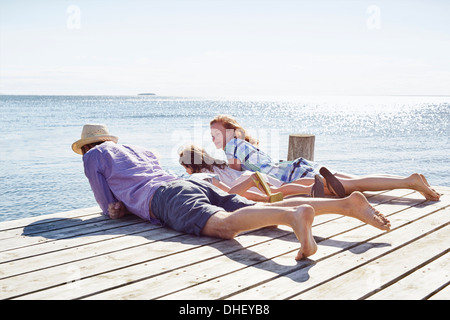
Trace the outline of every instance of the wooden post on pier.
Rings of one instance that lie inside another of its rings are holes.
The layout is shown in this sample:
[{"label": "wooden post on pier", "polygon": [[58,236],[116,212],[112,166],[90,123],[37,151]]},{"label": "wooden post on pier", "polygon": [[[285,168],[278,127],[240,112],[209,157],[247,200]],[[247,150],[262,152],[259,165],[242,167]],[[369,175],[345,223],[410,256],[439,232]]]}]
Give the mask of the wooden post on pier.
[{"label": "wooden post on pier", "polygon": [[291,161],[301,157],[308,160],[314,161],[314,156],[315,136],[308,134],[290,134],[289,137],[288,153],[287,158],[288,161]]}]

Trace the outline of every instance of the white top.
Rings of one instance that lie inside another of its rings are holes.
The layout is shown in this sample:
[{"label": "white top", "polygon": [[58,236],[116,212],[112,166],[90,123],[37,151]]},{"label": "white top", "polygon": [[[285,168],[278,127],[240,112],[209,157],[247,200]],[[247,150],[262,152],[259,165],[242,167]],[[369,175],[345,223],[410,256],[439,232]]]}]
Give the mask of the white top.
[{"label": "white top", "polygon": [[[214,166],[213,173],[203,168],[203,173],[195,174],[200,179],[216,178],[220,181],[226,185],[231,188],[243,181],[248,177],[254,173],[251,171],[238,171],[228,167],[221,169],[218,167]],[[262,173],[262,175],[267,182],[272,185],[276,187],[281,187],[283,184],[283,182],[277,179]],[[249,188],[249,190],[261,193],[259,189],[255,187]]]}]

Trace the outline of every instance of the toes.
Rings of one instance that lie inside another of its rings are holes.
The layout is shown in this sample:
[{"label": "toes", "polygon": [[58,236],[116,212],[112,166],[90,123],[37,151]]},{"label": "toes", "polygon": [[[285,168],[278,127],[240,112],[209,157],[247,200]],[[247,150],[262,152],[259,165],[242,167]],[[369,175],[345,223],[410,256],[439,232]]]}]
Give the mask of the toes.
[{"label": "toes", "polygon": [[382,228],[386,230],[390,230],[390,226],[391,226],[390,222],[384,215],[377,211],[376,210],[373,218],[381,222],[382,224]]}]

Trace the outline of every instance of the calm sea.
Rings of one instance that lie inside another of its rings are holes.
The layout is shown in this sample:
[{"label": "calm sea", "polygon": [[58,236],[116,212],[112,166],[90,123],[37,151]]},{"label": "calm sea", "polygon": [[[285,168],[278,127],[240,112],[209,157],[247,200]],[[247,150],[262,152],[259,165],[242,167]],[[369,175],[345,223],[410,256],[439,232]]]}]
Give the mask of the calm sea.
[{"label": "calm sea", "polygon": [[289,133],[307,133],[316,135],[315,161],[341,172],[361,174],[383,173],[401,175],[408,175],[414,172],[423,172],[432,185],[450,186],[450,146],[449,141],[450,97],[361,97],[321,97],[216,99],[150,96],[0,96],[0,221],[16,219],[97,205],[84,174],[81,157],[71,150],[71,144],[80,138],[82,126],[86,123],[105,123],[113,134],[119,136],[119,142],[144,146],[157,152],[164,167],[180,175],[184,173],[178,162],[177,151],[181,145],[192,142],[204,145],[211,153],[215,150],[210,142],[209,122],[215,115],[224,113],[232,115],[260,141],[261,148],[277,159],[286,159]]}]

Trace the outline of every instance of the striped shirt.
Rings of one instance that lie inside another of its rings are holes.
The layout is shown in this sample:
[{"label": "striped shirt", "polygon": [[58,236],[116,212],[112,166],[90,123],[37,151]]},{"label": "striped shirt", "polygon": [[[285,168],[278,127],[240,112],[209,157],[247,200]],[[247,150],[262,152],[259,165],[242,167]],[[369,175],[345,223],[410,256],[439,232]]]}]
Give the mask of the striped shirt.
[{"label": "striped shirt", "polygon": [[287,161],[279,163],[273,162],[270,156],[257,148],[257,147],[242,139],[234,138],[228,142],[224,149],[227,159],[236,159],[240,161],[243,170],[256,171],[261,172],[274,177],[284,182],[291,182],[300,178],[311,177],[319,173],[320,166],[313,162],[307,160],[303,158],[299,158],[292,161]]}]

